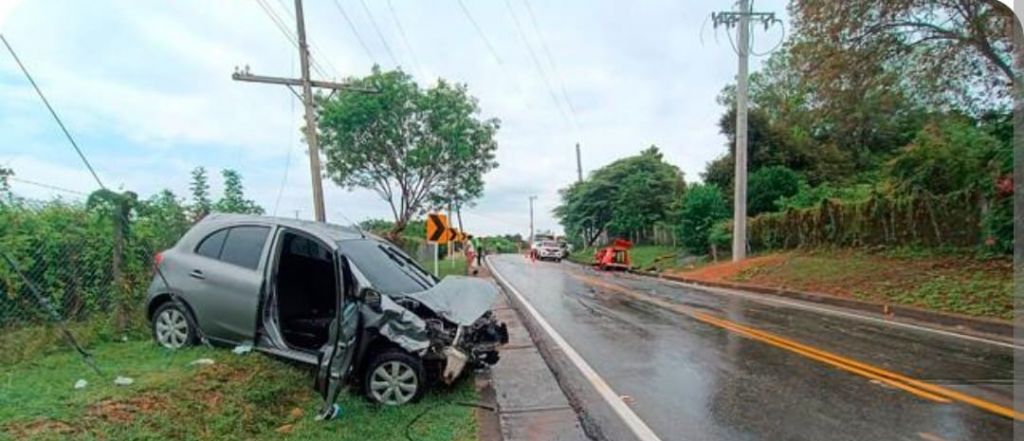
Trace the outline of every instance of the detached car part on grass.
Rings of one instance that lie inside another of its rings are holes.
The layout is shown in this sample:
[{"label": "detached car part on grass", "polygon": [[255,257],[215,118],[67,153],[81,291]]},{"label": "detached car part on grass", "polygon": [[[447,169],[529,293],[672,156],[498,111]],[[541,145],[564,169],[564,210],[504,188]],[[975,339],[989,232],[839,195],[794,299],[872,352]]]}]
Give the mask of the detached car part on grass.
[{"label": "detached car part on grass", "polygon": [[199,333],[212,342],[233,345],[252,345],[256,350],[318,366],[315,385],[325,399],[324,417],[330,417],[339,390],[347,381],[359,385],[370,400],[387,405],[400,405],[418,399],[432,381],[453,382],[467,366],[483,366],[498,362],[497,347],[509,341],[506,326],[496,321],[488,309],[497,295],[497,287],[488,280],[451,276],[439,281],[393,244],[359,230],[321,223],[258,216],[211,214],[188,231],[174,247],[159,254],[156,260],[166,278],[154,278],[146,301],[156,343],[173,349],[194,343]]},{"label": "detached car part on grass", "polygon": [[629,250],[632,246],[632,242],[622,239],[615,239],[611,245],[600,249],[594,254],[594,267],[600,270],[629,270],[632,264],[629,254]]}]

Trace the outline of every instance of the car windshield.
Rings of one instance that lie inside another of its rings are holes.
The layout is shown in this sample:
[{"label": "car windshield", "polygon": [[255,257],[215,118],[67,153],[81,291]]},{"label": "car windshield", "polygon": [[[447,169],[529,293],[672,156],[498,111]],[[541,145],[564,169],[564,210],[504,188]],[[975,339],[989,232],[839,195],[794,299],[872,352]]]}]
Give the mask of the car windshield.
[{"label": "car windshield", "polygon": [[433,286],[436,282],[433,276],[420,267],[415,261],[399,249],[387,243],[371,239],[355,239],[341,242],[339,246],[341,251],[369,280],[373,285],[375,289],[385,294],[406,294],[426,290]]},{"label": "car windshield", "polygon": [[541,245],[543,247],[547,247],[556,248],[559,246],[556,244],[557,243],[545,241],[547,242],[542,242]]}]

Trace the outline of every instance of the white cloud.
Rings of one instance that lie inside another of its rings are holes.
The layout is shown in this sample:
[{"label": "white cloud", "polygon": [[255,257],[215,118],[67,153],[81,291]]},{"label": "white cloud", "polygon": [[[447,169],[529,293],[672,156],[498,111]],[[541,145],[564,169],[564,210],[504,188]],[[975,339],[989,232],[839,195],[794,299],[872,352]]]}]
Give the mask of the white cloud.
[{"label": "white cloud", "polygon": [[[725,150],[716,124],[722,110],[713,99],[735,73],[735,56],[723,36],[716,45],[711,27],[701,28],[714,6],[704,2],[663,0],[628,6],[615,1],[530,2],[576,111],[574,124],[564,117],[550,95],[563,99],[559,77],[549,62],[522,2],[511,2],[554,90],[548,91],[502,2],[465,2],[503,61],[497,63],[455,2],[393,1],[422,73],[416,71],[385,3],[367,2],[399,63],[428,83],[437,77],[468,84],[486,116],[502,118],[498,156],[501,167],[487,176],[487,193],[476,209],[466,209],[467,229],[485,233],[526,232],[529,222],[527,196],[537,194],[535,213],[537,228],[558,229],[550,213],[557,203],[557,190],[576,179],[574,143],[582,142],[584,168],[588,171],[656,143],[693,180],[707,162]],[[231,81],[233,67],[248,64],[254,73],[289,77],[297,72],[296,51],[257,5],[251,1],[141,3],[135,2],[55,2],[42,0],[21,5],[8,19],[4,30],[106,181],[145,193],[168,187],[184,195],[192,166],[207,166],[218,190],[220,168],[240,169],[250,195],[270,211],[276,202],[289,144],[292,148],[287,180],[278,209],[280,215],[311,217],[308,162],[299,139],[301,108],[283,87]],[[84,171],[12,61],[0,55],[0,161],[13,161],[18,176],[72,186]],[[341,0],[372,53],[368,58],[331,2],[306,2],[307,26],[321,64],[339,69],[330,76],[364,75],[375,61],[389,68],[392,64],[359,3],[353,0]],[[370,191],[349,192],[325,181],[329,219],[390,217],[389,207]],[[758,5],[783,14],[785,3],[777,0]],[[267,2],[291,26],[291,19],[278,2]]]}]

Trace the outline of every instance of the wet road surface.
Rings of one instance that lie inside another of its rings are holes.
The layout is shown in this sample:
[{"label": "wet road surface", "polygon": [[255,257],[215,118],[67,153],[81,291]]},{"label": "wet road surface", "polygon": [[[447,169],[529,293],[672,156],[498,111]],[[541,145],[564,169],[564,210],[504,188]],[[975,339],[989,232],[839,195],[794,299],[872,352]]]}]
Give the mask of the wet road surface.
[{"label": "wet road surface", "polygon": [[[1011,347],[773,303],[626,274],[600,273],[578,265],[530,262],[517,254],[491,257],[496,274],[513,286],[532,306],[662,440],[1011,440],[1013,368]],[[606,412],[595,424],[621,424]]]}]

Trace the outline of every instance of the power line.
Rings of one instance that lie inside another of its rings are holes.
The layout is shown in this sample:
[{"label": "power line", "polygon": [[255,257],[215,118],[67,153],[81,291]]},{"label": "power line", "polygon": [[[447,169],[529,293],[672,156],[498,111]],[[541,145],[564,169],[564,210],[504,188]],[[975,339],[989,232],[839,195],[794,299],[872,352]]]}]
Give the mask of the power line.
[{"label": "power line", "polygon": [[[294,135],[289,128],[290,134],[286,154],[286,158],[284,170],[282,178],[275,200],[273,212],[273,215],[276,216],[278,211],[279,205],[283,194],[284,188],[287,184],[290,166],[292,152],[294,144]],[[290,121],[294,122],[295,116],[295,100],[289,98],[290,108]],[[293,60],[291,72],[294,76],[294,62]]]},{"label": "power line", "polygon": [[537,56],[524,31],[522,26],[513,9],[509,0],[505,0],[505,4],[511,16],[518,34],[529,54],[543,82],[545,87],[549,94],[563,120],[571,125],[563,107],[554,91],[546,74]]},{"label": "power line", "polygon": [[374,57],[365,41],[354,24],[350,17],[340,3],[339,0],[333,0],[333,2],[359,43],[366,55],[374,64],[378,64],[375,57]]},{"label": "power line", "polygon": [[525,6],[532,25],[539,38],[543,50],[549,63],[552,67],[558,79],[563,98],[567,105],[573,118],[573,120],[578,132],[578,117],[576,109],[572,102],[567,91],[564,79],[547,44],[539,25],[529,0],[522,0]]},{"label": "power line", "polygon": [[365,0],[359,0],[370,21],[372,26],[390,58],[391,58],[393,64],[397,66],[399,65],[398,61],[387,42],[382,33],[372,13],[366,4]]},{"label": "power line", "polygon": [[479,25],[463,2],[462,0],[456,0],[462,11],[467,18],[471,23],[479,37],[484,43],[491,54],[497,62],[500,67],[504,68],[504,62],[498,52],[494,47],[486,36],[483,30]]},{"label": "power line", "polygon": [[29,81],[47,108],[54,119],[60,127],[62,131],[101,188],[106,188],[100,179],[98,175],[66,127],[32,77],[15,52],[3,34],[0,34],[0,40],[2,40],[7,49],[14,59],[23,73]]},{"label": "power line", "polygon": [[88,196],[88,194],[83,192],[53,185],[25,179],[20,178],[13,176],[9,176],[8,179],[12,181],[47,189],[82,196]]},{"label": "power line", "polygon": [[393,7],[391,0],[387,0],[386,2],[391,15],[399,32],[401,38],[409,54],[413,64],[413,66],[422,78],[423,73],[420,67],[419,63],[405,32],[397,13]]},{"label": "power line", "polygon": [[[324,62],[334,75],[331,77],[336,78],[341,77],[340,70],[335,67],[326,56],[322,57]],[[294,12],[290,10],[284,2],[284,0],[277,0],[280,6],[294,22]],[[311,51],[321,55],[327,52],[322,50],[322,49],[307,37],[308,42],[311,47]],[[315,62],[316,57],[314,57],[314,63]]]},{"label": "power line", "polygon": [[[297,38],[283,22],[280,16],[263,0],[255,0],[258,5],[271,20],[279,30],[294,47],[299,48]],[[331,75],[327,75],[315,59],[311,60],[312,68],[321,76],[327,78],[333,77]]]}]

